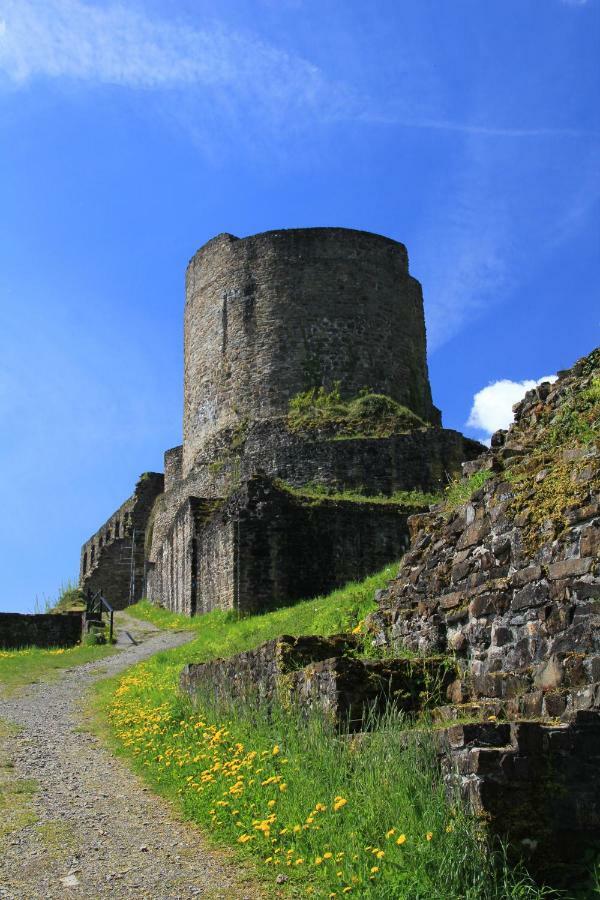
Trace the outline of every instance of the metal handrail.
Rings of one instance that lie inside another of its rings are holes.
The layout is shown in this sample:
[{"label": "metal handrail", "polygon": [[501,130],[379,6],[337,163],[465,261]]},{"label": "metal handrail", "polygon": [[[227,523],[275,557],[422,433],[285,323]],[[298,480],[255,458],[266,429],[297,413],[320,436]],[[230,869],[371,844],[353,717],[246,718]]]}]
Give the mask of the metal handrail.
[{"label": "metal handrail", "polygon": [[97,615],[101,622],[103,613],[106,612],[109,618],[109,643],[112,643],[114,630],[114,609],[107,599],[102,595],[99,589],[93,596],[89,590],[86,597],[86,619],[91,617]]}]

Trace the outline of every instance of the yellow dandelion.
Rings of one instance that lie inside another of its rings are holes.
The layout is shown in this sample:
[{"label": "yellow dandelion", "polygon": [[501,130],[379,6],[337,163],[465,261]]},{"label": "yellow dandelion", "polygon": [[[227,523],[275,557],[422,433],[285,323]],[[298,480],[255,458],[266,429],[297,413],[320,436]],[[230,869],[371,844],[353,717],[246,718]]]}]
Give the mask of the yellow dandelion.
[{"label": "yellow dandelion", "polygon": [[396,841],[396,844],[400,846],[404,844],[406,841],[406,835],[404,834],[400,834]]},{"label": "yellow dandelion", "polygon": [[333,808],[336,812],[346,805],[348,801],[344,798],[340,796],[336,796],[334,801]]},{"label": "yellow dandelion", "polygon": [[280,747],[276,744],[271,751],[273,756],[278,755],[280,752]]},{"label": "yellow dandelion", "polygon": [[374,874],[378,873],[380,870],[378,866],[372,866],[370,870],[371,873]]},{"label": "yellow dandelion", "polygon": [[432,840],[433,836],[433,833],[430,831],[429,830],[426,834],[426,839],[428,842]]},{"label": "yellow dandelion", "polygon": [[393,835],[395,834],[395,828],[390,828],[386,833],[385,837],[388,839]]}]

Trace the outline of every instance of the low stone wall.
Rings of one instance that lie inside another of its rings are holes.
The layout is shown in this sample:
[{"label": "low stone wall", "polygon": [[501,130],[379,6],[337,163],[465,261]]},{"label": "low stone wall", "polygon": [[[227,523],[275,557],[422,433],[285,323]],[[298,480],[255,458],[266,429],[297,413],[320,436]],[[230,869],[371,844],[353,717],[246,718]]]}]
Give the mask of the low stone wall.
[{"label": "low stone wall", "polygon": [[355,731],[369,727],[369,718],[373,713],[382,712],[389,704],[406,713],[414,713],[436,704],[456,675],[444,658],[375,660],[360,658],[355,655],[359,642],[352,634],[344,634],[326,638],[315,636],[290,637],[285,635],[228,659],[219,659],[203,664],[188,664],[181,673],[180,686],[192,699],[204,692],[227,704],[237,700],[270,704],[276,699],[285,706],[292,704],[305,711],[320,710],[343,730]]},{"label": "low stone wall", "polygon": [[61,614],[38,614],[0,613],[0,649],[16,649],[29,646],[34,646],[44,648],[73,646],[81,640],[82,635],[83,613],[76,612]]},{"label": "low stone wall", "polygon": [[181,672],[180,687],[192,698],[205,689],[213,696],[224,702],[237,698],[254,698],[260,702],[271,703],[277,692],[279,678],[308,664],[338,656],[356,649],[359,640],[351,635],[340,635],[327,638],[316,636],[297,637],[283,635],[252,650],[240,653],[228,659],[218,659],[202,664],[187,664]]},{"label": "low stone wall", "polygon": [[596,711],[579,711],[569,724],[546,724],[538,722],[487,722],[455,725],[438,732],[442,769],[450,792],[457,788],[472,809],[485,818],[492,832],[509,841],[525,857],[530,867],[550,883],[560,880],[560,868],[565,865],[581,864],[583,876],[587,865],[585,848],[600,843],[600,714]]}]

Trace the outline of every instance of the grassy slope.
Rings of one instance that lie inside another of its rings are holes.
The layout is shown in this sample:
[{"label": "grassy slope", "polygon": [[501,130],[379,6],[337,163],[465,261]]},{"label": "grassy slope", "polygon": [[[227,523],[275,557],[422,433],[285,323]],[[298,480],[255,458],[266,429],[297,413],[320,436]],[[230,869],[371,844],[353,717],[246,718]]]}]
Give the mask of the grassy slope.
[{"label": "grassy slope", "polygon": [[[96,715],[110,724],[110,741],[157,790],[175,801],[184,815],[201,825],[217,841],[236,848],[240,858],[251,858],[276,896],[415,898],[536,898],[543,895],[501,865],[499,877],[493,859],[478,836],[477,824],[449,806],[437,777],[432,740],[421,732],[407,742],[406,722],[392,714],[368,740],[341,740],[318,718],[308,722],[282,710],[274,716],[239,707],[229,710],[217,709],[206,696],[195,709],[177,693],[178,678],[183,662],[231,655],[283,633],[334,633],[353,629],[374,606],[373,592],[386,584],[397,568],[394,564],[359,584],[352,584],[329,595],[259,616],[242,619],[217,611],[194,620],[174,615],[143,602],[130,609],[131,614],[165,628],[192,628],[197,634],[191,643],[151,658],[98,688]],[[274,878],[283,872],[288,880],[278,889]]]},{"label": "grassy slope", "polygon": [[240,618],[229,612],[215,611],[191,620],[187,616],[175,615],[144,601],[128,608],[128,613],[163,628],[190,629],[197,631],[197,639],[180,650],[183,658],[187,661],[202,661],[218,657],[226,657],[254,647],[281,634],[299,635],[308,633],[326,635],[352,630],[368,613],[375,609],[374,592],[383,587],[397,572],[398,564],[392,564],[361,582],[353,582],[327,596],[322,596],[260,615]]}]

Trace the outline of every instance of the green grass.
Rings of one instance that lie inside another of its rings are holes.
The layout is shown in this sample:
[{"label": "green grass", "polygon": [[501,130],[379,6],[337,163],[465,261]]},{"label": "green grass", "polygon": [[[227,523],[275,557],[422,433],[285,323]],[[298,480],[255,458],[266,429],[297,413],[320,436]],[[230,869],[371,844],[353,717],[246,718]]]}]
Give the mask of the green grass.
[{"label": "green grass", "polygon": [[452,481],[445,490],[444,501],[445,509],[450,511],[465,503],[493,476],[493,471],[486,469],[475,473],[467,478],[458,478]]},{"label": "green grass", "polygon": [[218,708],[207,694],[194,706],[178,692],[178,678],[184,662],[205,660],[246,650],[280,634],[330,634],[354,629],[375,606],[372,595],[394,575],[398,565],[391,565],[362,583],[352,584],[329,595],[257,616],[239,618],[219,611],[192,619],[172,614],[143,601],[128,610],[133,615],[164,628],[191,629],[197,634],[189,644],[157,655],[98,687],[96,715],[110,724],[112,744],[157,791],[176,801],[183,815],[199,824],[219,843],[236,848],[239,858],[251,859],[275,896],[277,874],[288,876],[278,896],[406,898],[513,900],[544,896],[522,872],[508,868],[501,853],[491,853],[476,820],[464,814],[459,803],[448,803],[438,772],[433,732],[422,723],[418,731],[398,714],[388,713],[368,736],[342,737],[318,713],[306,719],[292,710],[249,708],[237,702],[234,709]]},{"label": "green grass", "polygon": [[63,613],[73,611],[79,611],[85,609],[85,601],[83,593],[77,582],[69,580],[61,585],[58,598],[50,611],[57,613]]},{"label": "green grass", "polygon": [[86,646],[78,645],[70,648],[42,649],[33,647],[16,650],[0,650],[0,695],[10,694],[29,684],[52,679],[63,668],[84,664],[114,653],[115,649],[109,646]]},{"label": "green grass", "polygon": [[5,840],[14,833],[37,822],[37,816],[33,807],[33,796],[37,790],[37,782],[32,779],[19,779],[15,777],[13,764],[6,751],[6,743],[8,738],[19,730],[15,727],[10,725],[0,719],[0,851]]},{"label": "green grass", "polygon": [[396,563],[387,566],[379,572],[361,582],[352,582],[326,596],[318,597],[260,615],[240,617],[231,612],[215,611],[191,619],[182,615],[173,614],[144,600],[128,608],[128,614],[164,628],[197,630],[197,637],[178,651],[182,659],[202,661],[217,657],[226,657],[254,647],[281,634],[299,635],[304,634],[328,635],[353,630],[368,613],[375,610],[374,592],[385,586],[397,573],[398,567]]},{"label": "green grass", "polygon": [[420,428],[428,427],[426,423],[413,412],[386,395],[374,393],[365,388],[358,396],[347,399],[341,397],[338,382],[329,392],[323,387],[310,389],[297,395],[290,400],[288,418],[288,426],[292,432],[303,432],[324,429],[333,431],[338,438],[368,437],[386,437]]},{"label": "green grass", "polygon": [[277,481],[278,486],[297,497],[318,500],[325,499],[345,501],[360,503],[372,503],[384,505],[396,505],[412,511],[427,509],[429,505],[440,502],[442,498],[441,494],[425,493],[416,490],[406,491],[397,491],[390,495],[369,495],[358,489],[354,490],[336,490],[327,485],[316,482],[311,482],[298,487],[294,486],[282,481]]},{"label": "green grass", "polygon": [[109,720],[118,748],[157,791],[176,801],[182,813],[208,831],[216,841],[237,848],[240,858],[251,858],[275,896],[276,875],[283,874],[289,879],[276,896],[359,897],[413,900],[436,898],[454,900],[537,898],[544,896],[522,872],[508,868],[501,854],[491,853],[477,822],[447,800],[438,772],[433,734],[425,728],[411,730],[401,716],[391,713],[373,724],[376,730],[367,736],[341,737],[317,714],[307,718],[292,711],[255,709],[238,703],[230,709],[217,707],[208,695],[201,697],[195,709],[176,689],[185,647],[153,657],[99,688],[99,707]]}]

